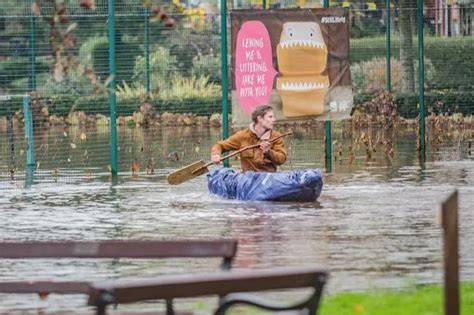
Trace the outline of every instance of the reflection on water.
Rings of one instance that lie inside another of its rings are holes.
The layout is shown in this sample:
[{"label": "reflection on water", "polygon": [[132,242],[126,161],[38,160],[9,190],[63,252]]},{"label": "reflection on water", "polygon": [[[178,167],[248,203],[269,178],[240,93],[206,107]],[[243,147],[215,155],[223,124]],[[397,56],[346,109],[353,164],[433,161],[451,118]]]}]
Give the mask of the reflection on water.
[{"label": "reflection on water", "polygon": [[[74,150],[70,144],[73,131],[49,131],[39,152],[40,167],[30,179],[21,170],[23,156],[15,149],[16,171],[14,181],[6,171],[1,182],[0,207],[2,211],[1,240],[51,240],[233,238],[240,240],[235,268],[297,265],[313,263],[327,264],[331,271],[329,292],[380,287],[401,287],[409,283],[441,282],[441,232],[436,220],[438,204],[455,188],[460,191],[461,256],[461,280],[474,280],[474,214],[471,210],[474,203],[474,160],[467,148],[467,141],[446,141],[430,148],[425,165],[418,165],[415,130],[399,130],[390,136],[394,150],[393,158],[385,153],[381,144],[369,160],[363,143],[356,144],[361,134],[335,132],[335,155],[332,174],[325,174],[325,187],[318,203],[288,203],[244,202],[220,199],[207,193],[205,175],[178,186],[166,185],[165,176],[171,171],[197,159],[207,159],[210,147],[219,137],[219,130],[206,129],[170,130],[163,132],[130,129],[120,131],[119,156],[121,175],[113,184],[107,171],[108,149],[107,137],[90,131],[85,142],[76,137]],[[99,279],[123,276],[143,276],[186,271],[216,270],[220,262],[214,259],[193,261],[174,259],[161,261],[137,260],[72,261],[68,260],[0,261],[0,280],[51,279]],[[322,128],[302,132],[287,140],[291,158],[284,169],[295,169],[322,166]],[[48,310],[66,309],[85,304],[84,298],[67,298],[51,296],[47,301],[0,296],[0,310],[44,308]],[[141,174],[133,177],[129,167],[135,157],[141,161]],[[146,175],[143,167],[151,156],[155,161],[154,174]],[[354,159],[348,162],[349,143],[353,145]],[[9,159],[5,158],[1,167],[7,171]],[[3,150],[4,157],[11,151]]]}]

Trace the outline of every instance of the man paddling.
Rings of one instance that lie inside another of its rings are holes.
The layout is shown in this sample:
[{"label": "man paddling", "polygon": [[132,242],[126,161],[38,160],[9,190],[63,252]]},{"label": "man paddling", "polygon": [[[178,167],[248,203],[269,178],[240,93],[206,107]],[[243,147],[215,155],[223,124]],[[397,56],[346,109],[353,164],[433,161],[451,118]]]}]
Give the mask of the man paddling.
[{"label": "man paddling", "polygon": [[282,135],[273,129],[275,119],[272,106],[264,105],[257,107],[251,114],[253,123],[246,129],[239,131],[227,139],[219,142],[214,145],[211,150],[211,161],[216,164],[220,163],[221,154],[226,151],[237,150],[250,145],[260,144],[260,147],[241,152],[241,167],[243,171],[270,172],[275,172],[278,166],[286,162],[287,154],[284,144],[283,137],[273,142],[268,141]]}]

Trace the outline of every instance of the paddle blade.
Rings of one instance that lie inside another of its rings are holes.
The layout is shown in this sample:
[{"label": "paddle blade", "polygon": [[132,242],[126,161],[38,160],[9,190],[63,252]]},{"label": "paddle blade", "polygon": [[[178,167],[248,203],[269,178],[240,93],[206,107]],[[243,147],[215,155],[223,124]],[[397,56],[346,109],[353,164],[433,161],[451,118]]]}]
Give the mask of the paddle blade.
[{"label": "paddle blade", "polygon": [[[209,172],[208,168],[204,167],[206,163],[202,160],[194,163],[173,172],[168,175],[166,179],[169,184],[173,185],[177,185],[208,172]],[[197,172],[193,172],[197,170]]]}]

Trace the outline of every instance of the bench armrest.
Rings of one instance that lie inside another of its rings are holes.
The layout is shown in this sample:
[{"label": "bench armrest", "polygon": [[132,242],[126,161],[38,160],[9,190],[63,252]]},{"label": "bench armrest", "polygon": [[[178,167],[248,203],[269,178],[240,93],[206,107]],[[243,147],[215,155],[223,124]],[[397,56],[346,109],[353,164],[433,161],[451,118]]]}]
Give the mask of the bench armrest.
[{"label": "bench armrest", "polygon": [[230,308],[235,305],[248,305],[270,311],[290,311],[307,309],[309,314],[316,314],[322,292],[322,286],[314,289],[312,294],[305,300],[288,305],[278,305],[278,302],[268,300],[246,293],[235,293],[229,294],[220,299],[220,305],[214,314],[218,315],[223,315]]}]

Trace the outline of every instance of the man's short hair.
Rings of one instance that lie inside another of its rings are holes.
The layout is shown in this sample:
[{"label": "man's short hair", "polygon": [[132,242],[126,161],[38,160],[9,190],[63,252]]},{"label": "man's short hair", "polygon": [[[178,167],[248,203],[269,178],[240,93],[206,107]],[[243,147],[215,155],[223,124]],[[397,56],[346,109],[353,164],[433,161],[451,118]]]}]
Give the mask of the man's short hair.
[{"label": "man's short hair", "polygon": [[257,106],[251,115],[252,121],[255,123],[257,123],[257,117],[262,116],[262,117],[265,116],[266,113],[273,110],[273,107],[269,105],[259,105],[261,106]]}]

